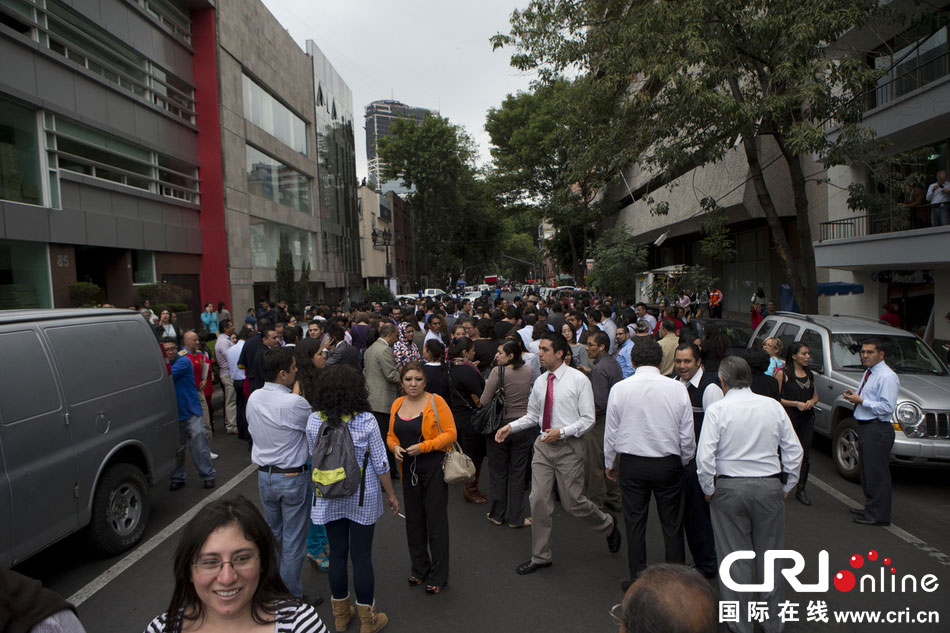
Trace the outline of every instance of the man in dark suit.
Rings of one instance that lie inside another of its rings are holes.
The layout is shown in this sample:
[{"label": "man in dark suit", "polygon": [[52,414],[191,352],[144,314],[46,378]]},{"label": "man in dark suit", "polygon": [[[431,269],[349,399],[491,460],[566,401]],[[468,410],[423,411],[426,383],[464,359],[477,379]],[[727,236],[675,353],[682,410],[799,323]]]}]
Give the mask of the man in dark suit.
[{"label": "man in dark suit", "polygon": [[331,319],[327,327],[327,333],[330,338],[330,342],[327,355],[327,366],[339,364],[348,365],[360,371],[360,357],[359,350],[352,345],[346,342],[343,325],[338,319]]}]

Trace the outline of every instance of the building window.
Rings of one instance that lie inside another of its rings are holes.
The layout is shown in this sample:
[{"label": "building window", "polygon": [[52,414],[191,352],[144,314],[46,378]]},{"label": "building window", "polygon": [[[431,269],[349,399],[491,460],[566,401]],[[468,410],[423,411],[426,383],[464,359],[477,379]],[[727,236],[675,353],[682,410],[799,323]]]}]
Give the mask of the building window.
[{"label": "building window", "polygon": [[302,212],[311,213],[311,179],[299,172],[251,146],[247,144],[247,182],[248,192],[282,205],[294,208]]},{"label": "building window", "polygon": [[0,240],[0,309],[33,308],[52,308],[48,245],[40,243],[15,240]]},{"label": "building window", "polygon": [[42,204],[42,193],[40,155],[37,131],[36,113],[30,109],[0,98],[0,199],[37,205]]},{"label": "building window", "polygon": [[154,253],[150,251],[132,250],[131,253],[132,258],[133,284],[152,284],[156,283],[156,279],[154,259]]},{"label": "building window", "polygon": [[47,146],[50,168],[75,172],[195,204],[199,203],[199,188],[196,167],[103,133],[65,118],[47,113],[46,120]]},{"label": "building window", "polygon": [[290,251],[295,269],[301,269],[305,261],[309,262],[311,269],[315,269],[316,265],[313,238],[311,233],[288,226],[252,217],[250,228],[252,255],[252,267],[257,268],[274,268],[281,249]]},{"label": "building window", "polygon": [[262,87],[246,75],[243,75],[243,86],[244,116],[248,120],[276,138],[295,151],[307,156],[306,122],[281,103]]},{"label": "building window", "polygon": [[869,108],[877,107],[888,103],[948,74],[948,28],[946,24],[950,16],[939,11],[933,17],[942,25],[936,29],[933,22],[919,24],[870,54],[870,63],[876,69],[882,71],[883,75],[879,78]]},{"label": "building window", "polygon": [[191,25],[188,13],[168,0],[136,0],[137,4],[143,8],[162,28],[181,41],[190,45],[191,41]]}]

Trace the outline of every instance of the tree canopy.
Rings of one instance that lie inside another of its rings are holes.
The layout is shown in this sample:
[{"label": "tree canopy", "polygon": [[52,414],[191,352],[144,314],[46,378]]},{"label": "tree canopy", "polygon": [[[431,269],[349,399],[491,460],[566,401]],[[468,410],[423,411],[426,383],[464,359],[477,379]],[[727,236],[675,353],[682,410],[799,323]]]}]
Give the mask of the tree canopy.
[{"label": "tree canopy", "polygon": [[[514,46],[513,66],[538,72],[544,86],[561,86],[565,76],[574,76],[597,99],[592,137],[610,139],[611,162],[598,159],[608,171],[631,162],[671,180],[695,167],[720,160],[739,146],[749,167],[749,177],[769,227],[774,247],[799,306],[806,312],[817,311],[817,284],[806,182],[824,177],[805,172],[812,155],[822,156],[827,166],[860,157],[870,162],[881,156],[883,149],[860,123],[867,104],[865,97],[879,75],[861,56],[830,48],[845,32],[864,26],[887,10],[876,0],[802,0],[792,3],[763,0],[685,0],[678,2],[648,2],[640,0],[534,0],[523,10],[512,13],[510,33],[495,36],[495,47]],[[765,180],[764,169],[780,160],[788,173],[780,189],[792,191],[796,218],[797,258],[776,207],[777,183]],[[828,135],[827,130],[837,125],[838,135]]]}]

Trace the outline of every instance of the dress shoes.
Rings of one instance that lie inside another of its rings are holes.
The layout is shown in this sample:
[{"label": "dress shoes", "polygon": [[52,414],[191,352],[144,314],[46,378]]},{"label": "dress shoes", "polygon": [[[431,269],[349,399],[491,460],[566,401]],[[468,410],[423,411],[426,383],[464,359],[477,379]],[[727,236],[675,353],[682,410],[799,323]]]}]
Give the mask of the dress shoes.
[{"label": "dress shoes", "polygon": [[805,489],[797,489],[795,495],[796,499],[801,503],[806,506],[811,506],[812,504],[804,490]]},{"label": "dress shoes", "polygon": [[607,537],[607,542],[610,553],[616,553],[620,550],[622,539],[616,516],[610,513],[610,515],[613,520],[613,524],[611,532]]},{"label": "dress shoes", "polygon": [[849,512],[855,515],[862,517],[864,516],[864,508],[849,508]]},{"label": "dress shoes", "polygon": [[207,479],[209,480],[204,480],[204,481],[203,485],[205,489],[209,489],[214,488],[215,484],[215,480],[213,479]]},{"label": "dress shoes", "polygon": [[876,526],[889,526],[891,522],[885,522],[875,521],[861,517],[859,518],[853,518],[854,523],[861,525]]},{"label": "dress shoes", "polygon": [[179,490],[185,486],[185,481],[171,481],[169,485],[169,491],[175,491]]},{"label": "dress shoes", "polygon": [[516,573],[520,575],[528,575],[534,573],[539,570],[544,568],[548,568],[552,566],[552,562],[542,563],[536,563],[530,560],[529,561],[520,565],[516,569]]}]

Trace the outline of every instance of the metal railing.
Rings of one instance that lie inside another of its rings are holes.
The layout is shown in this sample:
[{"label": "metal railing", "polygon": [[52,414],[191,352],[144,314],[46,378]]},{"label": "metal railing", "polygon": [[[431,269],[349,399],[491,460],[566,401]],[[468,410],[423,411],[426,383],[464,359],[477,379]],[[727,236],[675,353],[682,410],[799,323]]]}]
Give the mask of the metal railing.
[{"label": "metal railing", "polygon": [[[905,72],[893,73],[886,76],[868,96],[867,109],[871,109],[891,102],[948,74],[950,70],[950,51],[932,51],[937,54],[930,59],[922,60]],[[900,69],[899,64],[894,70]]]},{"label": "metal railing", "polygon": [[819,241],[846,239],[932,227],[931,216],[931,205],[925,205],[911,209],[896,209],[890,212],[871,215],[856,216],[820,223]]}]

